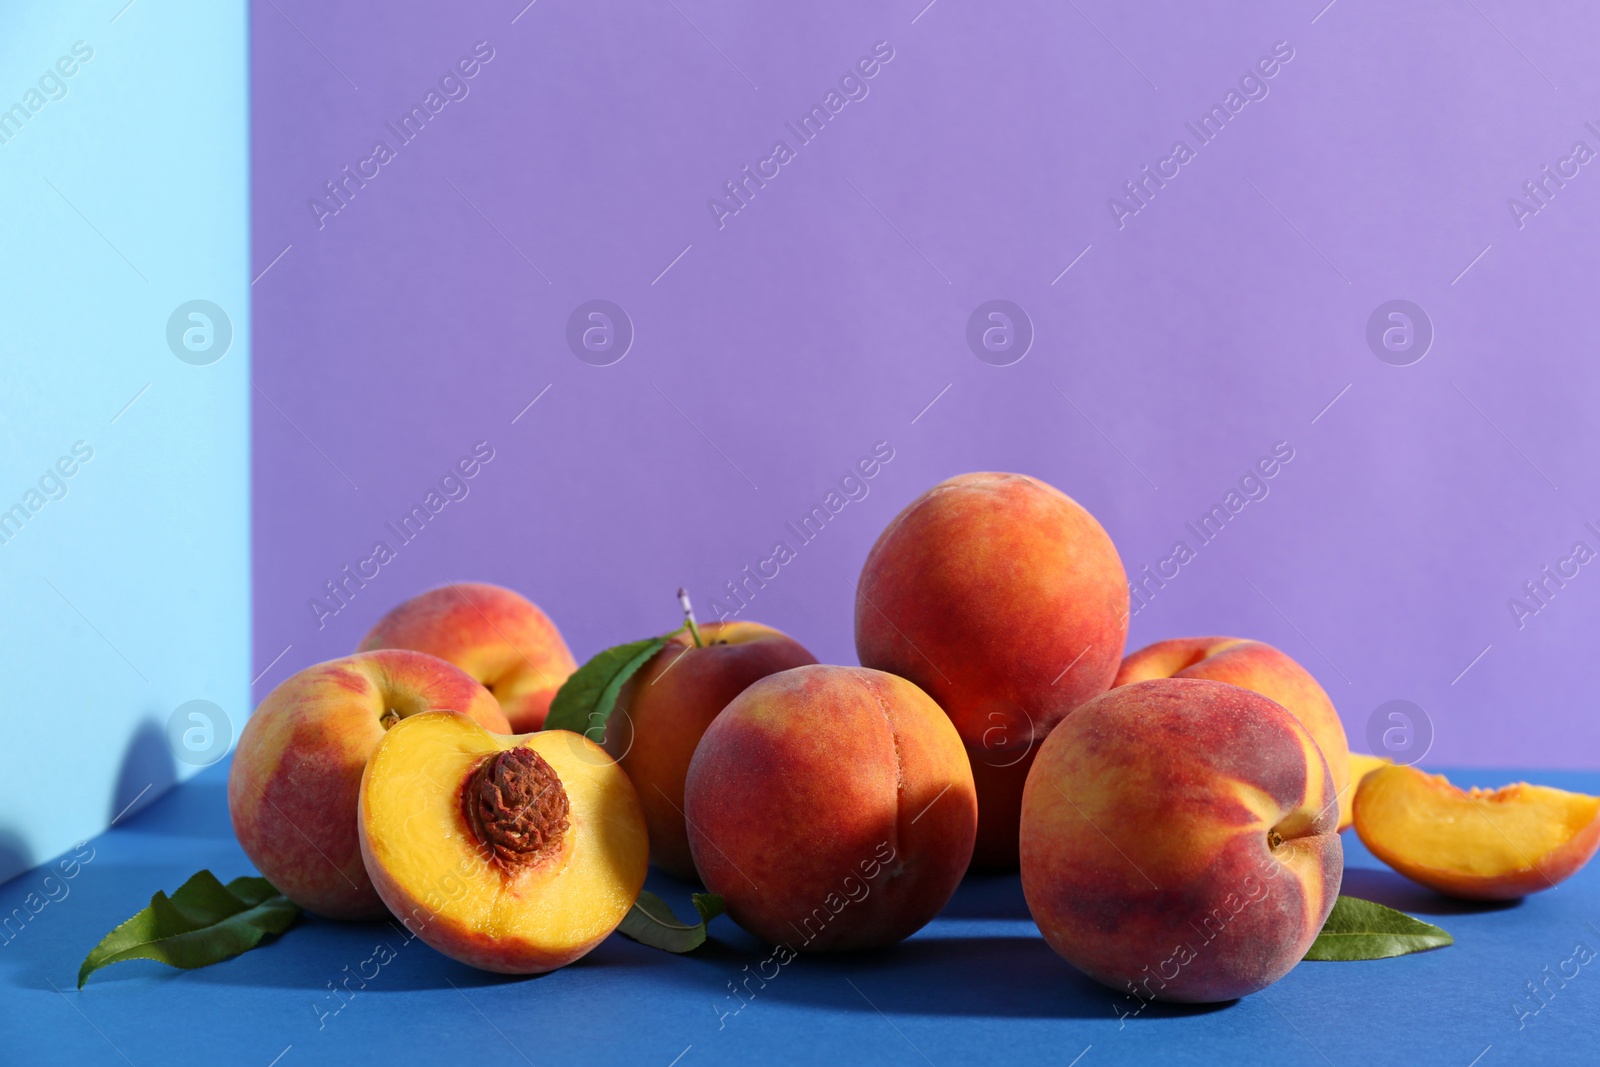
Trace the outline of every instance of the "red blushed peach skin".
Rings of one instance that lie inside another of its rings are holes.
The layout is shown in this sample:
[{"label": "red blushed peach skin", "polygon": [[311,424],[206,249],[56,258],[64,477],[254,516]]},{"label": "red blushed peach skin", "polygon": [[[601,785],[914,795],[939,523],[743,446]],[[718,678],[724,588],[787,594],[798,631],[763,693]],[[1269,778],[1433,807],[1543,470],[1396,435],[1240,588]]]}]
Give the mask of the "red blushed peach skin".
[{"label": "red blushed peach skin", "polygon": [[443,710],[496,731],[510,731],[496,700],[470,676],[443,660],[412,650],[385,650],[362,653],[310,667],[284,681],[260,704],[243,729],[230,771],[228,793],[234,831],[246,854],[267,879],[294,902],[315,913],[334,920],[379,918],[386,912],[362,862],[357,837],[358,794],[365,765],[391,726],[414,714]]},{"label": "red blushed peach skin", "polygon": [[512,729],[523,733],[540,729],[556,691],[577,667],[555,624],[534,604],[511,590],[485,583],[458,582],[430,590],[397,606],[380,619],[359,645],[361,651],[383,648],[409,648],[435,655],[460,667],[490,690],[499,702]]},{"label": "red blushed peach skin", "polygon": [[808,665],[769,676],[748,687],[712,722],[695,753],[687,779],[686,810],[694,862],[710,891],[722,895],[732,919],[767,942],[800,951],[848,950],[884,946],[909,936],[940,912],[960,882],[972,852],[978,810],[973,780],[959,737],[949,720],[927,695],[903,678],[861,668]]},{"label": "red blushed peach skin", "polygon": [[[616,929],[639,895],[648,867],[648,838],[637,796],[627,777],[600,747],[571,731],[554,730],[519,736],[494,735],[457,716],[419,715],[392,728],[370,760],[360,789],[360,850],[382,901],[419,938],[453,959],[489,971],[523,974],[544,973],[580,958]],[[479,775],[499,767],[503,771],[482,790]],[[493,810],[472,806],[474,799],[492,802]]]},{"label": "red blushed peach skin", "polygon": [[1210,680],[1175,678],[1134,683],[1112,690],[1074,712],[1044,741],[1029,776],[1022,801],[1021,878],[1029,909],[1052,948],[1086,975],[1140,1000],[1215,1002],[1242,997],[1278,980],[1301,960],[1326,919],[1341,885],[1343,861],[1330,773],[1311,735],[1281,706],[1249,690]]},{"label": "red blushed peach skin", "polygon": [[1510,900],[1552,887],[1584,867],[1600,845],[1600,798],[1520,782],[1495,790],[1457,788],[1441,775],[1431,775],[1411,766],[1388,766],[1367,774],[1357,790],[1354,825],[1363,843],[1380,859],[1411,880],[1448,895],[1475,900]]},{"label": "red blushed peach skin", "polygon": [[1125,657],[1112,687],[1138,681],[1170,677],[1208,679],[1233,684],[1267,696],[1290,712],[1312,734],[1329,766],[1339,806],[1341,829],[1350,825],[1354,789],[1351,785],[1348,740],[1334,704],[1313,676],[1293,659],[1277,649],[1259,641],[1226,637],[1177,638],[1154,643]]},{"label": "red blushed peach skin", "polygon": [[750,684],[779,671],[817,663],[811,653],[780,631],[752,622],[738,621],[700,625],[702,646],[697,648],[690,633],[679,633],[626,684],[608,725],[605,748],[616,756],[638,790],[650,833],[652,863],[681,878],[696,878],[684,816],[684,792],[689,764],[704,732],[716,716]]},{"label": "red blushed peach skin", "polygon": [[[1124,567],[1108,535],[1092,515],[1065,494],[1039,480],[1011,473],[972,473],[948,479],[917,498],[891,522],[871,549],[861,574],[855,608],[856,646],[862,665],[906,677],[927,692],[948,714],[972,756],[998,770],[1038,744],[1067,714],[1108,688],[1121,662],[1127,633],[1129,597]],[[985,811],[979,855],[1001,867],[1016,864],[1016,787],[1005,777],[980,774],[980,810]],[[987,777],[996,777],[996,791],[988,792]]]}]

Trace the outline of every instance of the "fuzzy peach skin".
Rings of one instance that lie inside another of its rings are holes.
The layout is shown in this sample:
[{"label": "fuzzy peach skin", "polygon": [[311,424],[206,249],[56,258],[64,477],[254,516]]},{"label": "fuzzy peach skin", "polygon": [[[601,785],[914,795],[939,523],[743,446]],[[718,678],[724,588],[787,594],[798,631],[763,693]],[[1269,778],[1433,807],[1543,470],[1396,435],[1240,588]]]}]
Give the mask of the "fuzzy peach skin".
[{"label": "fuzzy peach skin", "polygon": [[1457,788],[1441,775],[1430,775],[1412,766],[1387,766],[1366,774],[1357,790],[1355,824],[1360,839],[1379,859],[1410,879],[1446,895],[1473,900],[1513,900],[1557,885],[1587,864],[1600,846],[1600,798],[1520,782],[1495,790]]},{"label": "fuzzy peach skin", "polygon": [[432,654],[457,665],[488,688],[499,702],[512,729],[520,733],[540,729],[556,692],[577,666],[556,626],[536,605],[512,590],[486,583],[458,582],[435,588],[402,603],[383,616],[359,644],[360,652],[381,648],[408,648]]},{"label": "fuzzy peach skin", "polygon": [[696,878],[683,811],[685,780],[695,749],[712,720],[749,685],[776,672],[818,662],[810,652],[782,632],[753,622],[737,621],[700,625],[701,648],[688,632],[677,635],[626,684],[607,726],[605,746],[636,785],[649,829],[653,864],[681,878]]},{"label": "fuzzy peach skin", "polygon": [[1171,677],[1208,679],[1237,685],[1269,697],[1294,715],[1317,742],[1332,774],[1341,830],[1350,825],[1354,791],[1351,784],[1349,744],[1341,720],[1330,698],[1312,675],[1288,655],[1260,641],[1226,637],[1177,638],[1157,642],[1126,656],[1112,686],[1151,679]]},{"label": "fuzzy peach skin", "polygon": [[[390,732],[370,761],[362,782],[359,819],[361,851],[380,897],[413,934],[453,959],[484,970],[532,975],[556,969],[585,955],[616,929],[638,897],[648,869],[648,837],[637,796],[628,778],[598,745],[571,731],[553,730],[518,736],[494,735],[457,716],[423,715],[403,722]],[[463,802],[473,776],[487,760],[519,748],[536,752],[553,776],[528,803],[517,801],[517,814],[538,811],[538,802],[557,790],[564,799],[564,825],[551,830],[540,857],[524,867],[508,863],[468,820]]]},{"label": "fuzzy peach skin", "polygon": [[805,666],[769,676],[748,687],[710,724],[690,764],[686,790],[686,811],[694,863],[709,890],[724,896],[729,916],[753,934],[796,951],[850,950],[890,945],[920,929],[944,907],[965,873],[973,846],[978,811],[972,776],[956,730],[936,704],[911,682],[886,673],[854,667]]},{"label": "fuzzy peach skin", "polygon": [[1130,1008],[1143,1001],[1219,1002],[1253,993],[1279,979],[1301,960],[1325,921],[1339,890],[1344,867],[1331,776],[1316,743],[1295,718],[1271,700],[1248,690],[1210,680],[1175,678],[1134,683],[1112,690],[1076,711],[1044,741],[1027,783],[1022,806],[1021,878],[1029,908],[1051,948],[1085,974],[1128,995]]},{"label": "fuzzy peach skin", "polygon": [[228,792],[233,827],[241,846],[262,875],[294,902],[315,913],[331,919],[364,919],[382,917],[386,911],[362,862],[356,835],[359,785],[368,759],[394,723],[421,712],[444,711],[472,719],[491,731],[510,732],[504,716],[490,693],[460,669],[431,655],[408,650],[385,650],[358,654],[312,666],[286,679],[262,701],[243,729],[230,769]]},{"label": "fuzzy peach skin", "polygon": [[[1093,516],[1065,494],[1039,480],[1017,474],[975,473],[949,478],[917,498],[888,525],[871,549],[861,574],[855,608],[855,644],[862,665],[903,676],[923,688],[948,713],[974,761],[996,771],[1014,766],[1070,712],[1108,688],[1121,662],[1127,633],[1129,597],[1124,567],[1108,535]],[[1018,774],[980,774],[980,858],[988,866],[1016,866]]]}]

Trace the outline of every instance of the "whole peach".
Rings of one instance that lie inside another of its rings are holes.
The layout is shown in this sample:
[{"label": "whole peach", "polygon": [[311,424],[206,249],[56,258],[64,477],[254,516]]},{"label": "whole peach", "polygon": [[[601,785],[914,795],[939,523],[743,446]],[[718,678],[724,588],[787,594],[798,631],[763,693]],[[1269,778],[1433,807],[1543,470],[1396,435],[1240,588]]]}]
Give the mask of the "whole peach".
[{"label": "whole peach", "polygon": [[297,905],[332,919],[377,918],[387,913],[363,864],[358,841],[357,811],[363,770],[390,726],[411,715],[427,711],[447,711],[470,717],[489,731],[510,732],[505,717],[489,692],[458,668],[433,656],[409,650],[384,650],[357,654],[309,667],[283,681],[262,702],[243,728],[230,770],[227,796],[235,833],[246,854],[266,878]]},{"label": "whole peach", "polygon": [[688,632],[677,634],[624,686],[607,727],[605,744],[637,788],[649,830],[651,862],[664,870],[682,878],[696,877],[684,815],[684,791],[689,765],[699,742],[714,718],[749,685],[776,672],[818,662],[804,647],[780,631],[752,622],[734,621],[700,625],[701,647]]},{"label": "whole peach", "polygon": [[428,653],[455,664],[487,687],[499,702],[513,731],[521,733],[540,729],[556,692],[577,666],[556,626],[536,605],[512,590],[486,583],[458,582],[432,589],[398,605],[377,622],[361,642],[359,652],[383,648],[407,648]]},{"label": "whole peach", "polygon": [[691,762],[686,789],[686,814],[694,863],[710,891],[722,895],[732,919],[767,941],[802,952],[857,949],[893,944],[918,930],[942,909],[963,877],[972,851],[978,809],[972,778],[958,735],[949,720],[925,693],[903,678],[862,668],[807,665],[768,676],[747,688],[710,724]]},{"label": "whole peach", "polygon": [[1222,1001],[1248,995],[1279,979],[1300,961],[1320,930],[1339,891],[1343,865],[1331,776],[1315,741],[1293,716],[1271,700],[1246,689],[1210,680],[1175,678],[1134,683],[1114,689],[1077,710],[1044,741],[1029,777],[1021,811],[1021,877],[1029,908],[1051,948],[1085,974],[1134,998],[1198,1002]]},{"label": "whole peach", "polygon": [[1138,681],[1169,677],[1209,679],[1233,684],[1267,696],[1294,715],[1318,743],[1332,775],[1342,830],[1351,824],[1354,790],[1350,783],[1350,748],[1340,717],[1327,693],[1304,667],[1276,648],[1259,641],[1226,637],[1179,638],[1157,642],[1126,656],[1113,683],[1114,687]]},{"label": "whole peach", "polygon": [[1129,597],[1124,567],[1110,538],[1094,517],[1069,497],[1041,481],[1017,474],[973,473],[948,479],[917,498],[889,524],[870,551],[861,575],[855,609],[856,646],[862,665],[903,676],[927,691],[952,719],[974,763],[987,765],[978,773],[982,839],[977,855],[990,866],[1015,866],[1020,789],[1023,759],[1070,712],[1107,689],[1120,665],[1127,633]]}]

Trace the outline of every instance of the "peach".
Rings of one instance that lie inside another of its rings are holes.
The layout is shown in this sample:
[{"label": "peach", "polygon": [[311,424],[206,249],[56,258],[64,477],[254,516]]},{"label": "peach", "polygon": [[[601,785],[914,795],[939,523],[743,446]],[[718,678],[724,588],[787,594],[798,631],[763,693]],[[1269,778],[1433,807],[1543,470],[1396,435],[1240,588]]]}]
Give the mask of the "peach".
[{"label": "peach", "polygon": [[485,583],[459,582],[433,589],[400,604],[382,617],[362,640],[359,651],[383,648],[407,648],[428,653],[455,664],[487,687],[500,704],[513,731],[530,732],[541,727],[555,693],[577,666],[556,626],[536,605],[509,589]]},{"label": "peach", "polygon": [[691,762],[685,791],[692,857],[709,890],[722,896],[734,921],[770,943],[799,951],[849,950],[889,945],[910,935],[938,914],[958,886],[971,856],[978,813],[973,781],[957,732],[939,707],[915,685],[896,676],[859,667],[805,666],[768,676],[748,687],[711,722]]},{"label": "peach", "polygon": [[1379,859],[1414,881],[1447,895],[1474,900],[1511,900],[1554,886],[1584,866],[1600,846],[1600,798],[1520,782],[1495,790],[1457,788],[1441,775],[1430,775],[1412,766],[1387,766],[1366,774],[1356,793],[1355,828],[1362,841]]},{"label": "peach", "polygon": [[1278,649],[1259,641],[1225,637],[1176,638],[1157,642],[1126,656],[1112,686],[1166,677],[1209,679],[1233,684],[1267,696],[1294,715],[1318,743],[1332,775],[1340,818],[1339,828],[1347,827],[1353,802],[1349,763],[1349,747],[1344,728],[1331,700],[1309,671]]},{"label": "peach", "polygon": [[779,631],[753,622],[733,621],[700,625],[700,646],[689,631],[677,634],[624,686],[607,727],[605,744],[638,789],[650,835],[652,863],[681,878],[696,878],[683,811],[685,782],[693,752],[713,719],[750,684],[776,672],[818,662],[804,647]]},{"label": "peach", "polygon": [[976,854],[986,866],[1016,866],[1020,798],[1027,754],[1070,712],[1108,688],[1121,662],[1127,632],[1129,596],[1124,568],[1110,538],[1094,517],[1069,497],[1039,480],[1015,474],[973,473],[948,479],[917,498],[891,522],[871,549],[861,575],[855,609],[856,646],[862,665],[906,677],[930,694],[952,719],[978,772],[981,839]]},{"label": "peach", "polygon": [[1304,957],[1338,895],[1344,865],[1330,772],[1313,738],[1291,714],[1259,693],[1211,680],[1172,678],[1133,683],[1112,690],[1071,714],[1042,744],[1023,794],[1021,834],[1021,878],[1029,909],[1051,948],[1086,975],[1144,1001],[1217,1002],[1245,996],[1279,979]]},{"label": "peach", "polygon": [[433,711],[451,712],[495,730],[509,731],[503,712],[488,691],[460,669],[431,655],[407,650],[384,650],[354,655],[309,667],[282,682],[262,702],[243,728],[230,770],[228,792],[233,827],[241,846],[263,876],[294,902],[315,913],[333,919],[380,918],[386,911],[362,862],[357,839],[357,809],[361,779],[366,763],[389,729],[411,715]]},{"label": "peach", "polygon": [[523,974],[544,973],[580,958],[616,929],[639,896],[648,867],[648,836],[637,796],[627,777],[598,745],[570,731],[554,730],[519,736],[494,735],[460,716],[420,715],[401,722],[386,736],[370,760],[361,784],[359,818],[361,853],[382,901],[422,940],[455,960],[489,971]]}]

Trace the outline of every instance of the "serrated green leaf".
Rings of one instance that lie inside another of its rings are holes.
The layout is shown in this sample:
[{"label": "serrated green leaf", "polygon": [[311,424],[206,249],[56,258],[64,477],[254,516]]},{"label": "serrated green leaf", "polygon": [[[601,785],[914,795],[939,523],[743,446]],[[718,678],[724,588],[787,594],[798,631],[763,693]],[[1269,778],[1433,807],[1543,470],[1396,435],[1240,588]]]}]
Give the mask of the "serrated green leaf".
[{"label": "serrated green leaf", "polygon": [[1442,929],[1371,901],[1341,895],[1335,902],[1327,921],[1304,958],[1319,961],[1345,961],[1389,958],[1453,944],[1453,937]]},{"label": "serrated green leaf", "polygon": [[686,953],[705,943],[709,922],[725,911],[721,896],[708,893],[694,893],[691,899],[701,919],[697,925],[686,925],[677,919],[665,901],[648,891],[641,891],[639,897],[618,928],[618,932],[642,944],[673,953]]},{"label": "serrated green leaf", "polygon": [[108,964],[136,959],[150,959],[184,969],[194,969],[232,958],[256,946],[265,936],[283,933],[295,920],[301,911],[262,877],[239,877],[224,886],[206,869],[186,880],[170,897],[158,890],[148,906],[115,928],[88,954],[79,971],[78,988],[82,989],[89,975]]},{"label": "serrated green leaf", "polygon": [[553,699],[543,729],[564,729],[583,734],[598,744],[603,742],[607,722],[623,685],[677,634],[683,632],[682,628],[667,635],[623,644],[602,651],[576,670],[560,688]]}]

